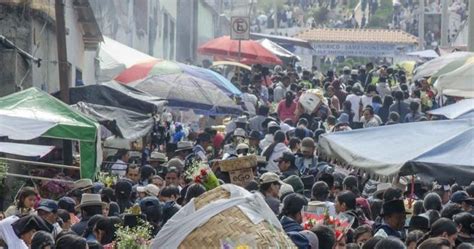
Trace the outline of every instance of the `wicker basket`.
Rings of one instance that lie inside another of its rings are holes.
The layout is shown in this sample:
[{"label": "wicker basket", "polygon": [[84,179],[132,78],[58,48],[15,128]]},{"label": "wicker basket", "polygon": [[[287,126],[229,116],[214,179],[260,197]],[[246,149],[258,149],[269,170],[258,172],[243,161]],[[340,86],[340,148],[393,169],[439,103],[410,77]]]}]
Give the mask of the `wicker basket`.
[{"label": "wicker basket", "polygon": [[254,155],[248,155],[250,156],[245,156],[231,159],[218,161],[220,168],[223,172],[227,172],[232,171],[248,168],[252,168],[257,166],[257,157]]},{"label": "wicker basket", "polygon": [[[221,248],[220,239],[229,239],[237,241],[243,236],[252,236],[255,240],[256,248],[297,248],[283,230],[279,231],[266,221],[256,224],[252,223],[244,213],[237,207],[232,207],[216,215],[210,219],[203,225],[192,231],[180,245],[179,248]],[[199,209],[211,202],[216,200],[230,197],[230,193],[221,187],[218,187],[202,195],[194,200],[195,208]]]}]

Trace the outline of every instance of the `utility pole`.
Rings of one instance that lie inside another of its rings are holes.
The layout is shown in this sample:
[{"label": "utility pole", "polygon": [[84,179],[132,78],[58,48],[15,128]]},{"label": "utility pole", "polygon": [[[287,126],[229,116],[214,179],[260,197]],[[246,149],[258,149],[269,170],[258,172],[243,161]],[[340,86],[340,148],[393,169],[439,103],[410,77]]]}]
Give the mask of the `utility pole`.
[{"label": "utility pole", "polygon": [[[55,7],[56,29],[57,46],[58,56],[59,75],[60,95],[61,100],[65,103],[69,105],[69,65],[67,59],[66,37],[65,22],[65,8],[63,0],[55,0]],[[66,165],[71,165],[73,162],[73,157],[72,140],[63,140],[63,160]]]},{"label": "utility pole", "polygon": [[275,35],[278,35],[278,12],[276,0],[273,0],[273,4],[274,14],[273,18],[274,20],[274,31]]},{"label": "utility pole", "polygon": [[449,22],[448,3],[450,1],[446,0],[442,0],[442,4],[441,23],[441,45],[442,47],[446,47],[450,44],[448,44],[449,28]]},{"label": "utility pole", "polygon": [[419,25],[418,29],[419,43],[419,49],[423,49],[424,47],[424,34],[425,36],[424,27],[425,9],[425,4],[424,6],[425,0],[420,0],[419,3]]},{"label": "utility pole", "polygon": [[64,4],[63,0],[55,0],[55,6],[56,28],[57,47],[58,57],[59,74],[60,96],[61,100],[67,104],[69,103],[69,65],[67,59],[66,36],[65,23],[65,19]]},{"label": "utility pole", "polygon": [[469,1],[469,11],[468,16],[469,14],[468,33],[468,51],[474,52],[474,1]]}]

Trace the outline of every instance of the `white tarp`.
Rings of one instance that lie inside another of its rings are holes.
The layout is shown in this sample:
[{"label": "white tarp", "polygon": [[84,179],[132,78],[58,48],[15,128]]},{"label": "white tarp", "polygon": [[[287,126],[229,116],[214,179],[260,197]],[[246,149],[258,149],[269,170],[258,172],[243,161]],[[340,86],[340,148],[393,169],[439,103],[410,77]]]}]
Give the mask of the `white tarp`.
[{"label": "white tarp", "polygon": [[433,86],[440,91],[445,95],[463,97],[470,98],[474,98],[474,57],[467,60],[465,64],[457,69],[448,73],[441,75],[437,80]]},{"label": "white tarp", "polygon": [[407,55],[412,56],[423,58],[435,58],[439,57],[438,53],[431,49],[429,49],[427,50],[418,51],[407,53]]},{"label": "white tarp", "polygon": [[8,142],[0,142],[0,152],[4,153],[9,154],[28,157],[38,157],[40,158],[51,152],[54,148],[54,146],[33,145],[29,144],[12,143]]},{"label": "white tarp", "polygon": [[467,118],[472,116],[471,112],[474,112],[474,99],[465,99],[456,103],[439,108],[434,110],[428,111],[429,114],[434,115],[443,116],[449,119]]},{"label": "white tarp", "polygon": [[474,53],[468,52],[453,52],[455,53],[448,54],[444,56],[439,57],[429,61],[418,67],[415,70],[414,80],[420,79],[424,77],[430,77],[432,76],[449,64],[459,61],[462,63],[470,57],[474,56]]},{"label": "white tarp", "polygon": [[268,39],[262,39],[257,41],[265,48],[275,55],[279,57],[287,58],[289,59],[293,58],[299,60],[299,57],[294,54],[276,43]]},{"label": "white tarp", "polygon": [[138,63],[150,60],[157,59],[155,58],[123,44],[105,36],[104,37],[104,42],[100,46],[98,54],[99,65],[98,72],[98,81],[103,82],[112,80],[120,73],[124,70]]},{"label": "white tarp", "polygon": [[28,118],[18,117],[0,114],[0,137],[7,137],[12,140],[30,140],[39,137],[55,126],[57,124],[53,122],[42,121],[38,120],[33,120]]}]

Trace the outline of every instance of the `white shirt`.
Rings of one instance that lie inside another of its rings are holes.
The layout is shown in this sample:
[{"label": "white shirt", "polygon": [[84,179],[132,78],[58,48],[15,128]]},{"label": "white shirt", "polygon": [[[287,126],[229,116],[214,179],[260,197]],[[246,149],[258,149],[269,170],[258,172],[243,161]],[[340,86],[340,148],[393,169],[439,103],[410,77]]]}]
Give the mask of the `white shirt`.
[{"label": "white shirt", "polygon": [[28,249],[27,245],[25,244],[23,240],[19,239],[13,230],[12,226],[11,225],[20,218],[16,217],[18,216],[10,216],[0,221],[0,239],[4,241],[8,247],[10,249]]},{"label": "white shirt", "polygon": [[353,122],[359,122],[360,120],[359,108],[361,97],[354,94],[351,94],[346,97],[346,100],[351,102],[351,108],[354,113]]},{"label": "white shirt", "polygon": [[113,175],[117,175],[121,177],[124,177],[126,173],[127,165],[126,163],[119,159],[111,166],[111,172]]}]

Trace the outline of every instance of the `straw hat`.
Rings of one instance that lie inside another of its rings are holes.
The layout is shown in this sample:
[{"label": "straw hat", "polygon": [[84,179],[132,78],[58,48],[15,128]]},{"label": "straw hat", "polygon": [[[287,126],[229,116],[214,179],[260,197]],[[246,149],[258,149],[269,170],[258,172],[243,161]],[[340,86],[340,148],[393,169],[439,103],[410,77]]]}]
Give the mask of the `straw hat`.
[{"label": "straw hat", "polygon": [[193,149],[193,145],[192,142],[188,141],[180,141],[177,143],[177,147],[176,152],[187,150],[191,150]]},{"label": "straw hat", "polygon": [[73,190],[78,189],[84,190],[89,189],[93,187],[93,183],[91,179],[89,179],[83,178],[85,179],[80,179],[74,182],[73,185]]},{"label": "straw hat", "polygon": [[75,207],[77,209],[88,206],[99,206],[99,205],[103,207],[107,205],[107,203],[103,202],[101,199],[101,198],[100,194],[94,194],[84,193],[83,195],[82,193],[81,203]]},{"label": "straw hat", "polygon": [[168,161],[168,159],[165,154],[157,151],[153,151],[150,156],[149,162],[150,161],[157,161],[164,162]]},{"label": "straw hat", "polygon": [[149,184],[144,187],[145,188],[145,192],[149,195],[157,197],[159,193],[160,192],[160,188],[157,186],[153,184]]}]

